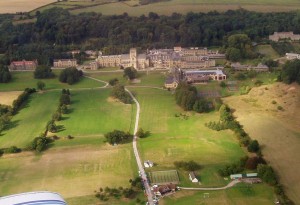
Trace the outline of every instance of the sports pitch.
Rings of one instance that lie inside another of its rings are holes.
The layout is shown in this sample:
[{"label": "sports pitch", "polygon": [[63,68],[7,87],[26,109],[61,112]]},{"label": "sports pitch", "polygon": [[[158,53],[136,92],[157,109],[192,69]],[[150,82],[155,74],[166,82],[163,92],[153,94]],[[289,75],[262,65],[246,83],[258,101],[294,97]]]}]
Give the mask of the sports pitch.
[{"label": "sports pitch", "polygon": [[165,171],[160,171],[150,172],[148,173],[150,180],[151,184],[157,184],[157,185],[173,183],[174,184],[179,184],[180,182],[178,174],[176,170],[169,170]]}]

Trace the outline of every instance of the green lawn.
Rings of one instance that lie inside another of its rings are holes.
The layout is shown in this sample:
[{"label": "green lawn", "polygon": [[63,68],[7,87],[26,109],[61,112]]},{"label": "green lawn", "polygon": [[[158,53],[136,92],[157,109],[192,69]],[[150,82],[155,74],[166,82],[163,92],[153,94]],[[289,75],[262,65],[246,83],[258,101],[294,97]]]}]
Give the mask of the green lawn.
[{"label": "green lawn", "polygon": [[272,190],[268,185],[262,184],[251,185],[243,184],[238,184],[237,186],[230,189],[219,191],[199,191],[195,192],[191,191],[181,191],[172,196],[163,198],[163,204],[168,205],[175,205],[196,204],[203,205],[207,204],[212,205],[220,205],[218,204],[227,205],[254,205],[252,204],[261,205],[270,205],[274,204],[275,197]]},{"label": "green lawn", "polygon": [[280,57],[278,53],[273,49],[271,45],[259,45],[255,47],[256,51],[261,54],[263,54],[263,55],[272,59],[275,59]]},{"label": "green lawn", "polygon": [[0,89],[0,91],[10,91],[23,90],[28,87],[32,88],[36,88],[37,81],[41,81],[45,82],[46,86],[45,90],[52,89],[58,89],[67,88],[71,89],[76,88],[100,87],[104,85],[103,83],[94,81],[90,79],[86,78],[83,78],[78,82],[73,85],[67,85],[69,84],[59,82],[57,75],[58,76],[60,72],[61,71],[57,70],[53,72],[56,74],[56,77],[52,79],[34,79],[33,76],[33,72],[11,72],[12,74],[12,79],[11,83],[1,84]]},{"label": "green lawn", "polygon": [[108,81],[114,78],[118,78],[119,82],[124,85],[137,86],[150,86],[163,87],[164,85],[165,80],[167,73],[166,75],[166,71],[151,71],[147,72],[143,71],[139,71],[138,74],[138,79],[142,82],[138,83],[134,84],[135,83],[130,83],[127,79],[123,77],[123,72],[112,72],[92,73],[87,73],[87,75],[101,80]]},{"label": "green lawn", "polygon": [[63,116],[63,120],[58,122],[57,125],[63,126],[63,130],[57,133],[58,136],[64,136],[71,135],[75,137],[73,140],[60,140],[55,144],[64,146],[69,144],[94,144],[93,140],[100,142],[99,139],[104,140],[102,135],[115,129],[126,131],[130,131],[133,126],[135,120],[132,114],[134,111],[134,106],[116,102],[109,98],[111,89],[93,89],[95,90],[71,91],[71,104],[69,108],[70,113]]},{"label": "green lawn", "polygon": [[[205,127],[204,123],[218,119],[218,113],[199,114],[183,112],[180,108],[175,105],[174,97],[170,92],[155,89],[139,88],[131,89],[136,94],[141,106],[140,127],[151,132],[151,136],[145,139],[139,140],[139,148],[143,160],[152,160],[158,165],[150,170],[154,170],[175,169],[173,163],[180,160],[195,160],[204,167],[199,172],[203,185],[212,186],[224,185],[226,183],[216,172],[219,167],[224,164],[236,161],[241,157],[245,155],[244,151],[240,147],[232,132],[227,130],[219,132],[213,131]],[[188,174],[180,170],[179,174],[183,185],[193,186],[188,179]],[[183,113],[189,116],[187,120],[182,117],[175,117],[176,114]]]},{"label": "green lawn", "polygon": [[45,131],[45,127],[47,122],[51,119],[52,115],[57,108],[60,94],[57,90],[52,92],[40,93],[36,93],[31,96],[27,104],[19,112],[19,113],[14,116],[11,121],[11,125],[9,129],[2,132],[0,136],[0,148],[16,145],[14,146],[22,147],[26,146],[33,138],[38,136],[41,133]]}]

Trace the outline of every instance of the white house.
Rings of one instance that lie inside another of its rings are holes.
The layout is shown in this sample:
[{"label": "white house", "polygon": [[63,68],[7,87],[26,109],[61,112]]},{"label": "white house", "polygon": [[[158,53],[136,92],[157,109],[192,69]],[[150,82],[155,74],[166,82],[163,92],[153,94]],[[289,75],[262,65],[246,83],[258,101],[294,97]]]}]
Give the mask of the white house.
[{"label": "white house", "polygon": [[243,178],[242,174],[233,174],[229,176],[231,177],[229,178],[234,179],[239,179]]},{"label": "white house", "polygon": [[294,53],[286,53],[286,57],[288,60],[299,59],[300,59],[300,54]]},{"label": "white house", "polygon": [[146,161],[144,161],[144,166],[145,168],[149,168],[154,166],[154,163],[148,160]]},{"label": "white house", "polygon": [[197,178],[196,177],[194,172],[190,172],[189,175],[189,179],[194,183],[195,183],[199,182]]}]

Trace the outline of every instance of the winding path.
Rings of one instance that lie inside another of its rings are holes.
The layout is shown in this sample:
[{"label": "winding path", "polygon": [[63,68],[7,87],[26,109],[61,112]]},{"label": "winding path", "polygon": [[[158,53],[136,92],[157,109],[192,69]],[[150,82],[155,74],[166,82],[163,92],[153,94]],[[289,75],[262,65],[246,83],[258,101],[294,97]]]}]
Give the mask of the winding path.
[{"label": "winding path", "polygon": [[211,191],[222,190],[230,188],[241,182],[240,180],[234,180],[230,182],[230,183],[223,187],[209,188],[197,188],[183,187],[179,187],[180,189],[187,190],[194,190],[198,191],[196,190],[202,191],[200,190],[205,191]]}]

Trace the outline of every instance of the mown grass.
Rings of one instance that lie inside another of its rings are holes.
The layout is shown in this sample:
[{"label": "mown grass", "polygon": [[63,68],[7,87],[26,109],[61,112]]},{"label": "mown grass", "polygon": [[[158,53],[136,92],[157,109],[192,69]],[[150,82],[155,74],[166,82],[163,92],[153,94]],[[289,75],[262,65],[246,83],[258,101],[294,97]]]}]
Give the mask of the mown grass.
[{"label": "mown grass", "polygon": [[8,83],[2,84],[1,83],[0,90],[1,91],[14,91],[21,90],[21,91],[28,87],[31,88],[36,88],[36,85],[38,81],[43,81],[46,85],[45,89],[47,90],[52,89],[59,89],[66,88],[70,89],[75,88],[81,88],[100,87],[104,85],[104,84],[100,82],[97,82],[87,78],[83,78],[78,82],[72,85],[67,85],[69,84],[59,82],[58,78],[59,74],[62,71],[56,70],[54,72],[56,76],[55,78],[49,79],[34,79],[33,74],[33,72],[12,72],[12,81]]},{"label": "mown grass", "polygon": [[20,111],[12,119],[10,125],[7,130],[3,131],[0,135],[0,148],[12,146],[25,147],[33,138],[37,137],[41,133],[45,131],[45,127],[47,122],[51,119],[52,115],[58,106],[60,93],[55,91],[54,92],[38,93],[32,94],[28,101]]},{"label": "mown grass", "polygon": [[132,128],[135,121],[132,115],[133,109],[133,105],[127,105],[120,102],[117,102],[109,98],[111,89],[93,89],[95,90],[72,91],[71,94],[71,99],[72,103],[69,107],[70,113],[63,116],[63,120],[58,122],[57,125],[62,126],[62,131],[55,133],[59,136],[64,137],[68,135],[75,137],[74,139],[65,141],[58,140],[56,144],[59,146],[64,146],[68,144],[94,144],[94,140],[98,141],[98,143],[105,141],[103,135],[106,133],[117,129],[125,131],[131,131],[131,126]]},{"label": "mown grass", "polygon": [[147,71],[149,72],[143,71],[139,71],[138,74],[138,79],[142,82],[136,84],[132,83],[126,78],[123,77],[123,72],[111,72],[91,73],[87,73],[86,75],[96,78],[101,80],[108,81],[114,78],[117,78],[121,84],[125,85],[136,86],[151,86],[162,87],[164,86],[164,82],[167,74],[166,71]]},{"label": "mown grass", "polygon": [[[207,122],[217,120],[219,116],[217,112],[206,114],[198,114],[185,112],[175,105],[175,101],[174,97],[170,92],[156,89],[137,88],[131,89],[136,94],[141,106],[140,127],[151,132],[151,136],[147,138],[139,140],[139,148],[143,160],[152,160],[158,165],[148,170],[158,170],[175,169],[173,162],[182,160],[184,161],[193,160],[198,162],[203,167],[199,172],[203,182],[202,184],[208,186],[214,186],[223,185],[228,183],[216,174],[217,169],[224,164],[236,161],[245,154],[230,130],[218,132],[209,129],[203,125]],[[189,181],[187,172],[180,171],[180,177],[183,185],[192,186],[194,185]],[[188,116],[186,120],[184,117],[174,117],[180,113]]]},{"label": "mown grass", "polygon": [[271,45],[257,45],[259,46],[255,46],[257,47],[255,48],[258,53],[262,54],[267,57],[273,59],[279,58],[280,56],[272,47]]}]

